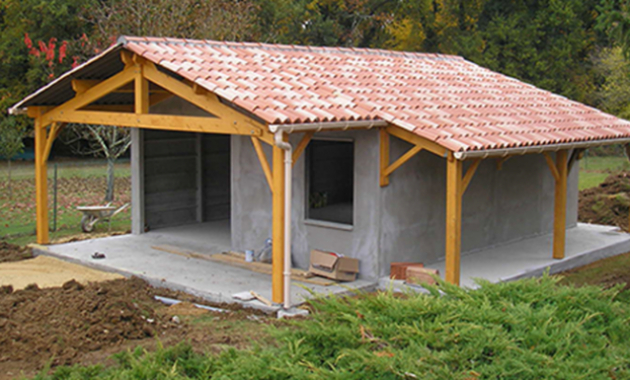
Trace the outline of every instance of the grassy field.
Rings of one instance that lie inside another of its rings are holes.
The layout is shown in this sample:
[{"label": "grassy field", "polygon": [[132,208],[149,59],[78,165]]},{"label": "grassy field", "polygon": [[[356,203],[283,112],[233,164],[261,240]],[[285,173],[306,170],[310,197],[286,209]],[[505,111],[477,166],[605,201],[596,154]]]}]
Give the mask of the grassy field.
[{"label": "grassy field", "polygon": [[601,183],[611,174],[624,170],[630,170],[630,163],[627,158],[622,156],[618,157],[593,157],[585,156],[580,162],[579,190],[581,190],[597,186]]},{"label": "grassy field", "polygon": [[[60,161],[57,166],[58,189],[57,196],[57,230],[51,232],[51,239],[54,240],[82,233],[80,227],[81,213],[76,210],[76,206],[103,204],[106,181],[106,166],[103,161],[85,160],[81,161]],[[13,163],[12,178],[13,197],[9,199],[6,164],[3,162],[0,168],[0,237],[11,243],[22,245],[35,242],[35,201],[34,170],[32,162]],[[130,170],[129,163],[119,163],[115,169],[115,205],[121,205],[130,201]],[[50,163],[48,172],[49,182],[49,216],[51,229],[54,225],[54,204],[53,189],[54,163]],[[130,226],[130,211],[126,210],[112,221],[112,231],[127,231]],[[94,233],[105,232],[109,228],[106,222],[96,226]]]}]

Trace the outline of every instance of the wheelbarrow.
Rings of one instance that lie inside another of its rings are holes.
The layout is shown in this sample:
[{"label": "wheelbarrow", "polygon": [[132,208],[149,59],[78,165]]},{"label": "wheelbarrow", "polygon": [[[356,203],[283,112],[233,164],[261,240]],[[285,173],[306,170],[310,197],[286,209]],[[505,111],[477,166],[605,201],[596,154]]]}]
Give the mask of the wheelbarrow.
[{"label": "wheelbarrow", "polygon": [[109,224],[108,230],[111,230],[111,221],[114,216],[123,211],[129,206],[129,202],[118,208],[114,206],[112,207],[111,202],[103,206],[81,206],[77,207],[77,210],[83,212],[83,216],[81,220],[81,230],[86,233],[92,232],[96,224],[101,221],[107,221]]}]

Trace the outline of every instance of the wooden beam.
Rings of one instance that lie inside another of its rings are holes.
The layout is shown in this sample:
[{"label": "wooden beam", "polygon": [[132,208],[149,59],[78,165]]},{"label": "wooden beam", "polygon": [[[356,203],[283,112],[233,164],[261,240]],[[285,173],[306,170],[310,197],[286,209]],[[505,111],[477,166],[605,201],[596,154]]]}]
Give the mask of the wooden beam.
[{"label": "wooden beam", "polygon": [[390,136],[386,128],[382,128],[379,130],[380,142],[380,186],[384,187],[389,185],[389,176],[385,174],[385,172],[389,164],[390,158]]},{"label": "wooden beam", "polygon": [[134,110],[137,115],[149,113],[150,102],[149,83],[147,79],[143,77],[142,73],[143,69],[141,65],[138,68],[138,72],[134,81]]},{"label": "wooden beam", "polygon": [[34,126],[35,138],[35,176],[36,198],[36,232],[38,244],[49,244],[48,203],[47,180],[47,166],[45,154],[47,142],[46,129],[46,125],[42,123],[42,119],[39,115],[35,120]]},{"label": "wooden beam", "polygon": [[50,125],[57,118],[61,117],[65,114],[88,105],[95,101],[112,92],[118,88],[134,80],[137,74],[138,69],[132,66],[127,68],[104,81],[85,91],[85,92],[50,110],[40,117],[42,125]]},{"label": "wooden beam", "polygon": [[179,97],[224,120],[228,121],[233,124],[235,129],[239,129],[243,131],[249,131],[249,133],[238,133],[260,136],[264,140],[273,144],[273,135],[268,131],[266,126],[221,103],[216,95],[208,92],[198,93],[190,86],[168,75],[161,72],[152,64],[147,63],[143,65],[143,74],[146,79]]},{"label": "wooden beam", "polygon": [[294,150],[292,156],[292,164],[294,167],[296,163],[308,145],[312,138],[314,134],[314,132],[310,131],[305,133],[295,149]]},{"label": "wooden beam", "polygon": [[446,250],[445,277],[447,282],[458,285],[460,284],[460,265],[461,243],[461,228],[462,206],[462,161],[456,159],[451,151],[447,158],[447,173],[446,196],[446,242],[445,246]]},{"label": "wooden beam", "polygon": [[73,89],[77,95],[85,93],[88,90],[98,84],[102,82],[102,80],[86,80],[72,79],[71,84]]},{"label": "wooden beam", "polygon": [[256,137],[252,136],[251,139],[261,165],[265,176],[271,191],[273,194],[274,188],[272,174],[267,158],[263,150],[260,140]]},{"label": "wooden beam", "polygon": [[502,167],[505,162],[513,156],[505,156],[496,159],[496,170],[498,171],[502,170]]},{"label": "wooden beam", "polygon": [[555,165],[558,175],[555,185],[554,219],[553,254],[553,259],[563,259],[565,255],[566,223],[567,186],[568,169],[567,162],[568,154],[567,150],[561,150],[556,153],[556,161]]},{"label": "wooden beam", "polygon": [[411,158],[421,151],[423,148],[419,146],[414,146],[403,155],[385,169],[385,175],[388,176],[394,172],[397,169]]},{"label": "wooden beam", "polygon": [[467,170],[462,182],[462,195],[466,192],[467,188],[473,177],[478,167],[481,162],[481,158],[478,158],[473,161],[471,165]]},{"label": "wooden beam", "polygon": [[[85,111],[94,111],[117,112],[129,112],[127,113],[135,112],[135,107],[133,104],[123,105],[109,105],[89,105],[80,109],[80,110]],[[151,92],[149,103],[153,106],[174,96],[167,92],[161,92],[157,93]]]},{"label": "wooden beam", "polygon": [[[250,135],[253,130],[240,128],[232,123],[218,118],[210,117],[179,116],[156,114],[140,114],[116,112],[88,111],[69,111],[61,114],[51,115],[49,119],[53,122],[60,122],[86,124],[94,124],[163,130],[225,134]],[[260,133],[260,130],[254,130],[255,133]]]},{"label": "wooden beam", "polygon": [[390,126],[385,128],[388,133],[396,137],[421,147],[441,157],[446,157],[448,150],[440,145],[436,143],[419,136],[411,132],[399,127],[395,126]]},{"label": "wooden beam", "polygon": [[551,157],[548,152],[543,152],[543,155],[551,172],[551,173],[556,181],[556,182],[560,179],[560,175],[557,169],[556,165]]},{"label": "wooden beam", "polygon": [[272,300],[276,303],[282,303],[284,298],[283,274],[284,268],[284,215],[285,211],[284,204],[285,187],[284,180],[284,151],[280,148],[274,145],[273,148],[273,174],[272,209]]}]

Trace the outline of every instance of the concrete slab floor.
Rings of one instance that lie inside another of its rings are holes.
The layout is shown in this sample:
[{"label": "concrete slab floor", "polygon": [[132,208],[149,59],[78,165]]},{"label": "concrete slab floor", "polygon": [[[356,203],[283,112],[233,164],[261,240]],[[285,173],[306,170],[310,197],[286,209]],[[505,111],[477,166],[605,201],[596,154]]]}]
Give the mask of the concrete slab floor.
[{"label": "concrete slab floor", "polygon": [[[212,302],[239,302],[231,296],[236,293],[254,290],[267,299],[271,299],[271,276],[215,262],[185,257],[151,248],[160,245],[166,245],[205,254],[218,253],[229,250],[229,223],[223,222],[211,222],[152,231],[141,235],[123,235],[35,248],[35,253],[52,256],[91,267],[128,276],[139,276],[155,286],[184,291]],[[309,291],[326,294],[347,292],[349,288],[370,290],[375,289],[377,281],[359,280],[338,285],[324,286],[293,282],[291,288],[291,298],[294,305],[300,304],[310,295]],[[242,305],[273,311],[278,308],[270,308],[258,301],[247,301]],[[102,259],[92,259],[91,255],[96,252],[103,253],[106,257]]]},{"label": "concrete slab floor", "polygon": [[[474,278],[481,278],[494,282],[514,280],[527,277],[541,276],[548,268],[551,274],[582,266],[604,258],[630,252],[630,234],[621,232],[615,227],[595,225],[579,223],[577,227],[567,230],[565,259],[559,260],[552,259],[552,235],[547,235],[534,237],[462,255],[461,260],[461,286],[476,287]],[[438,269],[443,278],[445,267],[445,261],[440,261],[426,266],[429,268]]]}]

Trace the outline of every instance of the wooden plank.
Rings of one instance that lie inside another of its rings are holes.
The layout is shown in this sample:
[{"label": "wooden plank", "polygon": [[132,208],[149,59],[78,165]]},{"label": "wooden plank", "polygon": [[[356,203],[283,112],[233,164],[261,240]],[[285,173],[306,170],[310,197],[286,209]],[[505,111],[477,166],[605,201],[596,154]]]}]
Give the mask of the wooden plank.
[{"label": "wooden plank", "polygon": [[460,284],[460,264],[461,242],[461,222],[462,200],[461,192],[462,184],[462,161],[456,159],[452,153],[449,153],[447,160],[447,177],[446,200],[446,259],[445,276],[447,282],[458,285]]},{"label": "wooden plank", "polygon": [[380,138],[380,186],[383,187],[389,185],[389,176],[385,174],[387,168],[389,164],[390,156],[390,139],[389,134],[385,128],[381,128],[379,132]]},{"label": "wooden plank", "polygon": [[283,278],[284,264],[284,215],[285,211],[284,204],[285,187],[284,172],[284,152],[280,147],[273,145],[273,174],[272,207],[272,297],[272,301],[278,303],[282,303],[284,299],[284,282]]},{"label": "wooden plank", "polygon": [[548,152],[543,152],[543,155],[552,174],[556,182],[560,180],[560,174],[556,166],[556,165],[551,157]]},{"label": "wooden plank", "polygon": [[386,168],[385,173],[386,176],[388,176],[410,159],[422,150],[423,148],[419,146],[415,146],[408,151],[402,156],[392,164]]},{"label": "wooden plank", "polygon": [[563,259],[565,255],[566,223],[567,184],[568,168],[567,164],[568,156],[568,150],[561,150],[556,153],[556,168],[558,175],[555,186],[554,217],[553,257],[555,259]]},{"label": "wooden plank", "polygon": [[46,127],[43,123],[40,115],[35,120],[34,128],[35,136],[35,175],[36,197],[36,232],[38,244],[49,244],[49,239],[48,205],[47,178],[47,166],[45,153],[47,142],[46,131]]},{"label": "wooden plank", "polygon": [[134,110],[136,114],[148,114],[150,105],[149,82],[142,75],[142,68],[138,66],[138,72],[134,81]]},{"label": "wooden plank", "polygon": [[476,159],[475,159],[471,165],[467,170],[462,182],[462,195],[464,194],[476,171],[482,159],[478,158]]},{"label": "wooden plank", "polygon": [[295,149],[294,149],[292,157],[292,164],[294,167],[296,163],[308,145],[312,138],[314,134],[314,132],[306,132],[303,136],[302,138]]},{"label": "wooden plank", "polygon": [[[245,262],[245,254],[234,252],[229,252],[207,255],[185,250],[169,245],[151,246],[151,248],[160,251],[178,255],[184,257],[216,262],[225,264],[252,271],[258,273],[272,275],[272,264],[259,262]],[[292,268],[291,273],[292,280],[316,285],[325,286],[336,284],[336,281],[319,277],[314,277],[308,272],[300,269]]]},{"label": "wooden plank", "polygon": [[273,303],[264,297],[254,291],[250,291],[250,293],[253,297],[261,302],[267,306],[272,307],[273,305]]},{"label": "wooden plank", "polygon": [[271,170],[266,156],[261,145],[260,140],[256,137],[252,136],[251,138],[254,148],[256,152],[262,168],[266,179],[271,191],[273,192],[273,180]]},{"label": "wooden plank", "polygon": [[69,111],[48,116],[51,122],[60,122],[90,124],[97,124],[115,126],[121,126],[133,128],[140,128],[170,131],[196,132],[207,133],[249,135],[260,132],[240,129],[235,127],[233,123],[218,118],[210,117],[186,116],[154,114],[139,114],[120,112],[84,111]]}]

